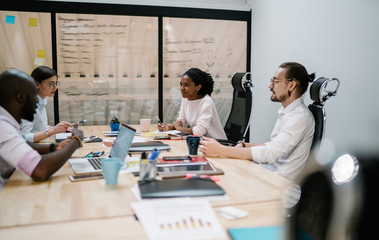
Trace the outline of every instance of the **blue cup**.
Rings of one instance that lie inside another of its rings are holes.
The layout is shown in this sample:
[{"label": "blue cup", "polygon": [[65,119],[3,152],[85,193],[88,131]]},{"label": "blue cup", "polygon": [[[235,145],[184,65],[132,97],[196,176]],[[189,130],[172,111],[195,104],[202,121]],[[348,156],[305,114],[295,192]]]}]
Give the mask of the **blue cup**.
[{"label": "blue cup", "polygon": [[101,164],[102,166],[103,172],[105,179],[106,185],[116,185],[118,181],[118,175],[122,165],[122,163],[121,159],[117,158],[105,158],[101,160]]},{"label": "blue cup", "polygon": [[120,123],[112,123],[110,124],[111,130],[112,131],[119,131],[120,125]]},{"label": "blue cup", "polygon": [[198,149],[200,141],[200,137],[196,136],[187,136],[186,140],[189,151],[189,155],[197,155],[198,153]]}]

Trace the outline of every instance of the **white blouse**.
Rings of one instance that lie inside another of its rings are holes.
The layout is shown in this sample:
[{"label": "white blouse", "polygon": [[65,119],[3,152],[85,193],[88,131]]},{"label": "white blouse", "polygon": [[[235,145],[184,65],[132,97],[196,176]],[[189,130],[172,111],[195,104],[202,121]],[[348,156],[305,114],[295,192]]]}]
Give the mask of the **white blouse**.
[{"label": "white blouse", "polygon": [[209,95],[207,95],[202,98],[197,100],[193,100],[189,101],[186,97],[182,99],[181,105],[177,121],[181,121],[183,124],[183,126],[187,126],[191,127],[194,135],[200,136],[204,136],[213,138],[218,139],[227,139],[224,130],[222,126],[213,101]]}]

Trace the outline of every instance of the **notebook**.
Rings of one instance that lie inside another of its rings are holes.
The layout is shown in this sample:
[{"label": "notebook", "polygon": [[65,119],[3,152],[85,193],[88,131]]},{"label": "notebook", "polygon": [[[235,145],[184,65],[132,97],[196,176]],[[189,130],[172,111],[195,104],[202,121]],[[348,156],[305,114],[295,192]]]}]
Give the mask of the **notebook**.
[{"label": "notebook", "polygon": [[[135,129],[129,126],[122,124],[117,137],[114,143],[108,158],[112,157],[119,158],[123,161],[127,155],[136,131]],[[102,172],[101,165],[101,159],[105,157],[101,157],[97,158],[89,158],[69,159],[69,162],[75,174],[84,174]]]},{"label": "notebook", "polygon": [[232,240],[249,240],[253,239],[260,240],[279,240],[284,239],[284,227],[280,225],[277,225],[273,226],[262,227],[240,228],[229,228],[227,231]]}]

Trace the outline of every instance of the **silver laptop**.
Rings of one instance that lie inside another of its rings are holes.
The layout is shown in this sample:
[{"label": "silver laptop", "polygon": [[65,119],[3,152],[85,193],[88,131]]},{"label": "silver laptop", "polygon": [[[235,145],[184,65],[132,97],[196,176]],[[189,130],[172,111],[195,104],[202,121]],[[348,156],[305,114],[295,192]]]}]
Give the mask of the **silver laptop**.
[{"label": "silver laptop", "polygon": [[[109,159],[111,157],[120,158],[123,162],[127,155],[136,131],[135,129],[129,126],[122,124],[118,135],[116,139],[109,155]],[[104,157],[97,158],[77,158],[69,159],[69,162],[75,174],[82,174],[95,173],[102,172],[101,161]]]}]

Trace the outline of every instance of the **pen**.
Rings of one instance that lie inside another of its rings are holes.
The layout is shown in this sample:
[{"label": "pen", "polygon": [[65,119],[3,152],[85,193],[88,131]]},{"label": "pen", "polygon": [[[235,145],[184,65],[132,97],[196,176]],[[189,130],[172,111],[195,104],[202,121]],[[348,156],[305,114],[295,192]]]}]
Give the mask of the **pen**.
[{"label": "pen", "polygon": [[86,122],[88,120],[82,120],[77,122],[71,123],[71,125],[75,125],[76,123],[79,124]]},{"label": "pen", "polygon": [[162,123],[159,117],[157,115],[156,118],[157,119],[159,124],[163,124]]}]

